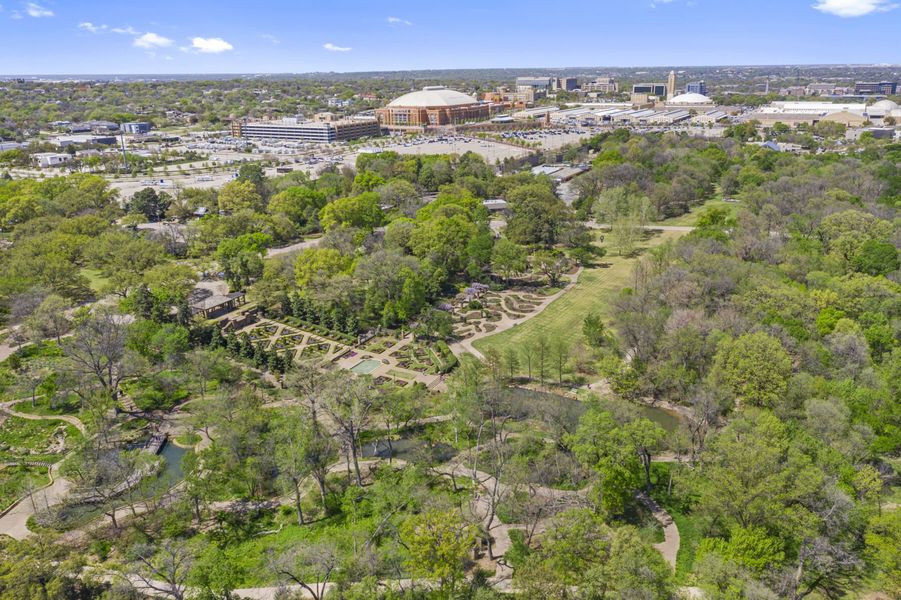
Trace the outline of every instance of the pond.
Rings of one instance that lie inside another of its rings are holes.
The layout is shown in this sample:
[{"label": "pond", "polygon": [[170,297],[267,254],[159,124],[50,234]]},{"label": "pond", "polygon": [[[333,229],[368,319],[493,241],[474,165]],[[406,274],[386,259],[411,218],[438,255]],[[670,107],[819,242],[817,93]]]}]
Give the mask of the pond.
[{"label": "pond", "polygon": [[182,448],[175,444],[167,441],[163,446],[159,454],[164,459],[164,463],[162,469],[159,474],[157,485],[162,486],[165,490],[175,485],[183,479],[184,475],[181,462],[183,457],[189,450]]},{"label": "pond", "polygon": [[349,369],[356,374],[368,374],[378,368],[382,363],[377,360],[369,359],[361,361]]},{"label": "pond", "polygon": [[[587,404],[576,399],[551,393],[515,387],[505,390],[510,398],[519,402],[523,417],[555,421],[563,425],[567,430],[571,431],[575,429],[581,416],[588,408]],[[660,425],[665,431],[670,432],[678,430],[682,425],[682,419],[677,413],[661,408],[635,404],[631,404],[638,414]]]},{"label": "pond", "polygon": [[392,457],[411,462],[433,461],[439,463],[448,461],[456,455],[456,450],[448,444],[436,443],[430,445],[427,441],[413,437],[414,433],[410,432],[399,439],[393,440],[389,448],[388,442],[384,440],[377,440],[364,444],[362,448],[362,457],[367,458],[387,458]]}]

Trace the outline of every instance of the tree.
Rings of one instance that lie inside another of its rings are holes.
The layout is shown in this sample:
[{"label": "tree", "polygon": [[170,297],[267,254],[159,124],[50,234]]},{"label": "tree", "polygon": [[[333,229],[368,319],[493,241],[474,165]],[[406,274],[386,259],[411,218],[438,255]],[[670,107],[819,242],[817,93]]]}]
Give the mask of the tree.
[{"label": "tree", "polygon": [[287,551],[270,557],[271,568],[278,576],[285,578],[297,585],[301,586],[315,600],[321,600],[325,598],[329,583],[334,573],[339,567],[339,554],[333,541],[323,541],[307,545],[294,545]]},{"label": "tree", "polygon": [[899,260],[898,249],[891,242],[882,242],[875,240],[867,240],[862,244],[853,260],[853,266],[856,271],[875,276],[887,274],[897,270],[901,264]]},{"label": "tree", "polygon": [[122,316],[108,307],[99,307],[78,325],[72,337],[65,340],[62,345],[63,351],[74,374],[85,379],[95,379],[108,396],[112,397],[117,391],[119,383],[126,374],[123,367],[127,328]]},{"label": "tree", "polygon": [[572,222],[573,218],[571,211],[561,199],[557,197],[549,186],[541,183],[529,183],[508,191],[507,198],[513,214],[508,221],[505,233],[510,240],[519,244],[541,244],[549,248],[559,240],[564,228]]},{"label": "tree", "polygon": [[363,481],[359,465],[360,445],[359,435],[368,424],[377,399],[376,392],[372,387],[368,378],[354,378],[343,373],[336,373],[327,383],[325,388],[321,393],[323,403],[322,407],[337,426],[348,456],[348,471],[352,462],[357,485],[362,487]]},{"label": "tree", "polygon": [[193,561],[193,553],[184,543],[168,541],[158,545],[140,544],[131,550],[131,563],[130,574],[135,578],[129,580],[139,592],[149,591],[176,600],[186,599],[187,581]]},{"label": "tree", "polygon": [[501,359],[511,379],[514,378],[516,373],[520,367],[519,353],[514,345],[507,345],[504,349]]},{"label": "tree", "polygon": [[621,514],[634,491],[640,486],[642,464],[633,436],[633,431],[619,425],[610,413],[593,406],[580,419],[576,431],[565,438],[565,442],[582,464],[594,470],[598,476],[594,493],[600,508],[611,514]]},{"label": "tree", "polygon": [[263,274],[263,254],[272,242],[272,238],[269,234],[257,233],[242,234],[236,238],[222,240],[218,245],[215,256],[223,270],[224,275],[231,289],[240,289],[248,285]]},{"label": "tree", "polygon": [[292,186],[274,195],[270,200],[268,207],[269,212],[273,214],[281,213],[287,216],[292,222],[301,227],[315,223],[318,219],[319,210],[325,205],[326,201],[325,195],[321,192],[304,186]]},{"label": "tree", "polygon": [[868,525],[865,538],[868,555],[879,571],[880,578],[884,586],[884,591],[893,597],[901,597],[901,551],[901,510],[895,509],[873,518]]},{"label": "tree", "polygon": [[138,213],[143,215],[151,222],[156,222],[163,219],[172,202],[172,197],[164,191],[158,193],[154,188],[146,187],[133,195],[127,204],[127,210],[131,213]]},{"label": "tree", "polygon": [[256,187],[251,181],[240,181],[236,180],[225,183],[219,191],[218,198],[219,210],[225,212],[237,212],[245,209],[249,209],[255,212],[262,212],[263,208],[263,199]]},{"label": "tree", "polygon": [[794,532],[812,516],[806,505],[810,505],[811,495],[822,487],[823,475],[792,442],[786,426],[770,413],[755,409],[749,409],[716,434],[701,453],[694,488],[699,495],[697,510],[729,526],[763,527],[773,532]]},{"label": "tree", "polygon": [[713,378],[727,386],[741,402],[745,402],[753,406],[774,407],[784,398],[792,368],[791,360],[779,340],[763,332],[757,332],[743,335],[736,339],[724,339],[720,344],[714,359]]},{"label": "tree", "polygon": [[547,597],[574,600],[581,598],[644,598],[663,599],[671,597],[674,590],[671,570],[659,553],[641,540],[636,530],[631,527],[609,528],[598,515],[583,509],[570,509],[553,518],[537,549],[531,552],[522,568],[515,572],[515,581],[529,598]]},{"label": "tree", "polygon": [[608,338],[606,328],[601,317],[590,311],[583,320],[582,332],[590,346],[596,348],[602,347]]},{"label": "tree", "polygon": [[476,529],[471,525],[466,523],[458,512],[452,511],[429,511],[410,517],[403,523],[400,533],[403,542],[411,555],[405,565],[414,577],[437,580],[442,591],[452,594],[465,573],[467,556],[474,546],[476,538]]},{"label": "tree", "polygon": [[566,258],[564,254],[555,250],[542,250],[533,254],[531,258],[532,265],[535,272],[544,276],[548,279],[548,285],[554,287],[558,286],[561,280],[561,276],[566,272],[569,266]]},{"label": "tree", "polygon": [[526,271],[528,254],[525,248],[513,242],[506,238],[501,238],[494,245],[491,256],[491,263],[492,269],[507,280],[514,276]]},{"label": "tree", "polygon": [[567,340],[560,338],[555,338],[550,345],[550,351],[551,359],[556,367],[558,378],[558,384],[563,385],[563,373],[570,356],[571,347]]},{"label": "tree", "polygon": [[348,274],[353,270],[354,258],[332,248],[317,247],[305,249],[298,253],[294,261],[294,268],[295,282],[299,288],[304,289],[315,279],[329,279],[340,274]]},{"label": "tree", "polygon": [[320,435],[315,430],[317,426],[310,420],[309,416],[297,411],[289,411],[282,416],[275,433],[275,461],[280,476],[294,497],[298,525],[304,525],[304,518],[302,506],[302,483],[322,462],[323,457],[317,439]]},{"label": "tree", "polygon": [[319,219],[324,229],[329,230],[342,227],[350,227],[370,230],[381,225],[384,219],[384,215],[379,205],[380,198],[377,192],[366,192],[356,196],[348,197],[335,200],[325,205],[320,211]]},{"label": "tree", "polygon": [[62,338],[71,328],[72,324],[67,313],[72,304],[59,295],[49,294],[27,319],[25,324],[31,333],[32,341],[37,341],[50,337],[60,343]]}]

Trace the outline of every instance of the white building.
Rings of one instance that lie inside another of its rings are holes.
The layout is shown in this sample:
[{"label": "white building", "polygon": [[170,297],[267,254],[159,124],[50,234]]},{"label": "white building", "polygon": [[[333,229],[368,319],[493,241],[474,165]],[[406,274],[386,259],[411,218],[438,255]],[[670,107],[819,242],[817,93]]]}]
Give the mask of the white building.
[{"label": "white building", "polygon": [[66,163],[72,159],[71,155],[67,153],[57,153],[48,152],[44,153],[37,153],[31,156],[33,159],[40,168],[48,168],[58,166]]}]

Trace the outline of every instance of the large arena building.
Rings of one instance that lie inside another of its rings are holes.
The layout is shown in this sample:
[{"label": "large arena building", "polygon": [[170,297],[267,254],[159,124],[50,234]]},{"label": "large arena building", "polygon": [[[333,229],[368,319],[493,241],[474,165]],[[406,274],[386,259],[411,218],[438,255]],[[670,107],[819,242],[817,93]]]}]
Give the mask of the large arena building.
[{"label": "large arena building", "polygon": [[387,127],[450,125],[473,121],[484,120],[489,117],[489,105],[463,93],[440,86],[428,86],[419,91],[412,92],[399,97],[386,106],[376,111],[380,123]]}]

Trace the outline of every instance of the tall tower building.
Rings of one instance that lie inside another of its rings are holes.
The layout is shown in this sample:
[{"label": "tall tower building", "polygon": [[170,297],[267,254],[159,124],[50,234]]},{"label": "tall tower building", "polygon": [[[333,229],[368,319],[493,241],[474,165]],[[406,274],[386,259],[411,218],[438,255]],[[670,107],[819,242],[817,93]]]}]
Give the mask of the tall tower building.
[{"label": "tall tower building", "polygon": [[675,94],[676,78],[675,72],[672,69],[668,76],[667,83],[667,101],[672,100]]}]

